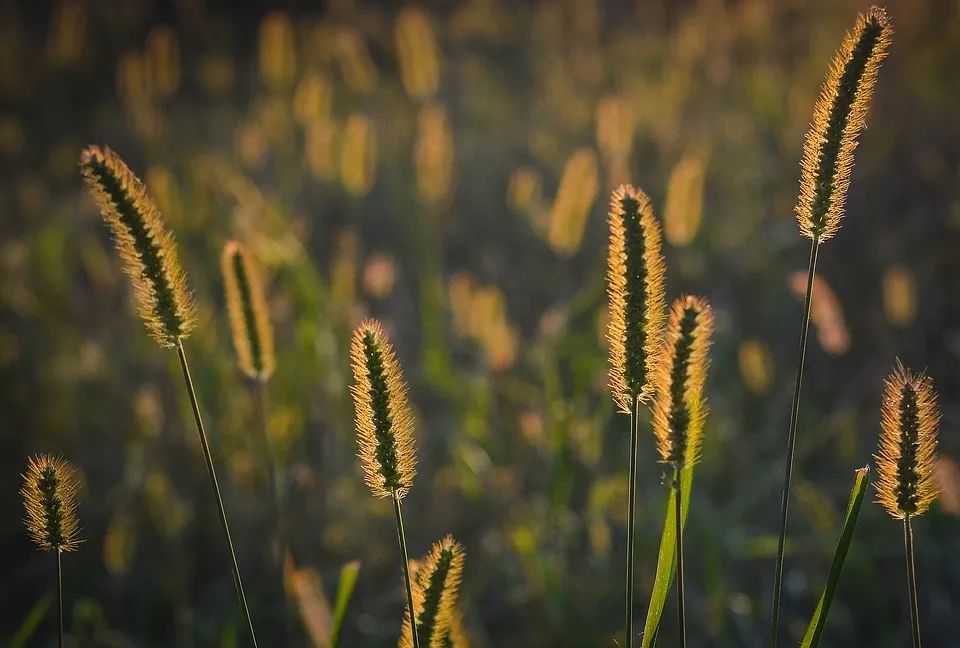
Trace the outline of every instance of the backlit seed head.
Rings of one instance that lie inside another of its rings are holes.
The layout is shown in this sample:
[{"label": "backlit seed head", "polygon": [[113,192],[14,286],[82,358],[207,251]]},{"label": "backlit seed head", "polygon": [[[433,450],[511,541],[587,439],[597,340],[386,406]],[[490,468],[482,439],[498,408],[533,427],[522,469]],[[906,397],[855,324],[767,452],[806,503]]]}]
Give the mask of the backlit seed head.
[{"label": "backlit seed head", "polygon": [[620,412],[631,413],[636,399],[646,402],[653,393],[652,379],[662,342],[665,305],[664,288],[665,270],[661,247],[661,229],[654,216],[650,200],[641,190],[629,185],[621,185],[612,195],[608,218],[610,231],[607,278],[610,316],[607,335],[609,342],[609,378],[614,400]]},{"label": "backlit seed head", "polygon": [[801,232],[804,236],[821,241],[831,238],[840,227],[858,139],[864,127],[880,64],[887,54],[893,31],[891,22],[883,8],[871,7],[866,13],[859,15],[853,30],[847,33],[831,64],[815,105],[812,124],[806,136],[801,165],[802,172],[800,194],[796,212]]},{"label": "backlit seed head", "polygon": [[378,321],[369,319],[361,323],[354,332],[351,347],[351,358],[355,384],[351,388],[355,409],[355,419],[360,457],[366,483],[377,497],[404,497],[409,490],[416,472],[416,457],[412,414],[409,407],[403,374],[392,346]]},{"label": "backlit seed head", "polygon": [[79,489],[79,479],[75,469],[63,459],[47,455],[39,455],[28,459],[27,469],[23,477],[24,482],[20,492],[23,498],[26,515],[25,523],[31,539],[43,550],[74,551],[81,541],[76,512]]},{"label": "backlit seed head", "polygon": [[662,461],[690,467],[699,459],[704,424],[708,409],[703,393],[709,362],[709,351],[713,326],[712,308],[704,298],[681,295],[672,305],[666,330],[665,341],[657,367],[655,397],[653,408],[653,428]]},{"label": "backlit seed head", "polygon": [[129,276],[133,284],[139,312],[151,335],[162,347],[175,347],[178,339],[187,336],[195,324],[195,308],[192,296],[187,288],[185,274],[179,262],[173,237],[167,229],[155,204],[147,193],[143,184],[111,149],[89,146],[81,153],[80,166],[87,183],[110,230],[125,273]]},{"label": "backlit seed head", "polygon": [[[444,648],[448,643],[455,610],[457,595],[465,560],[465,554],[461,545],[449,535],[433,546],[429,554],[421,562],[411,564],[416,567],[411,576],[414,609],[420,646],[427,648]],[[409,605],[404,619],[399,648],[412,648],[413,644],[409,610]]]},{"label": "backlit seed head", "polygon": [[926,511],[937,495],[938,489],[934,471],[936,460],[937,435],[940,415],[932,380],[924,374],[915,375],[898,360],[894,372],[886,379],[881,412],[881,427],[878,452],[875,456],[877,471],[877,501],[896,519],[919,515]]},{"label": "backlit seed head", "polygon": [[248,248],[237,241],[229,241],[224,247],[221,261],[226,300],[235,349],[241,371],[250,378],[262,381],[268,380],[275,369],[274,336],[257,265]]}]

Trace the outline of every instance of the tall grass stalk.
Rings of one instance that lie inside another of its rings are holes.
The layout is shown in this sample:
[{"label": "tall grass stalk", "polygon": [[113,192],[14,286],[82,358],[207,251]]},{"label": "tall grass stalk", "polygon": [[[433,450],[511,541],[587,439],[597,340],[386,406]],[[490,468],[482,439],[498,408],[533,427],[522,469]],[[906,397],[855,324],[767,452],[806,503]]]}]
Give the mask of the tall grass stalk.
[{"label": "tall grass stalk", "polygon": [[805,139],[801,163],[800,192],[795,210],[800,233],[811,240],[807,285],[801,330],[796,380],[788,430],[780,522],[771,612],[770,647],[777,645],[782,589],[784,551],[803,368],[805,356],[812,293],[819,244],[833,237],[841,225],[859,137],[864,128],[880,64],[885,57],[892,37],[892,26],[883,8],[872,7],[857,17],[855,25],[845,36],[829,67],[815,104],[813,118]]},{"label": "tall grass stalk", "polygon": [[636,488],[638,464],[639,420],[640,400],[636,398],[630,416],[630,427],[631,431],[629,457],[628,508],[628,515],[626,561],[626,584],[625,589],[627,646],[631,646],[634,632],[633,609],[634,582],[635,574],[634,563]]},{"label": "tall grass stalk", "polygon": [[801,388],[809,327],[811,307],[819,244],[818,238],[814,238],[811,242],[810,255],[798,350],[798,360],[788,434],[780,518],[780,524],[775,572],[770,641],[770,646],[775,646],[777,642],[782,586],[784,554],[789,504],[789,495],[791,486]]},{"label": "tall grass stalk", "polygon": [[208,476],[213,493],[221,525],[228,548],[232,573],[237,594],[248,628],[253,646],[258,646],[253,624],[246,599],[235,551],[223,502],[212,456],[202,419],[197,398],[182,341],[178,338],[176,347],[186,389],[188,393],[205,462]]},{"label": "tall grass stalk", "polygon": [[921,641],[919,625],[919,614],[914,554],[912,529],[909,515],[906,515],[903,520],[905,555],[908,584],[908,592],[910,603],[910,614],[913,648],[921,648]]},{"label": "tall grass stalk", "polygon": [[679,645],[683,648],[686,646],[685,623],[684,565],[682,508],[681,495],[681,464],[675,463],[672,487],[674,493],[675,511],[674,509],[676,542],[676,564],[677,570],[676,574],[677,582],[678,620],[680,635]]}]

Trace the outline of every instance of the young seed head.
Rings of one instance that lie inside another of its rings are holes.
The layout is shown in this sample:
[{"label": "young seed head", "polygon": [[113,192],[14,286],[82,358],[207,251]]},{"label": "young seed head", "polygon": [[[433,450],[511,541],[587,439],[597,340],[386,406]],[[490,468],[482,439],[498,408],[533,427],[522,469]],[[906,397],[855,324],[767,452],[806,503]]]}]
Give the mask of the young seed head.
[{"label": "young seed head", "polygon": [[892,517],[899,519],[924,513],[937,495],[938,490],[934,472],[939,412],[932,380],[924,374],[915,375],[898,361],[894,371],[886,380],[881,412],[881,427],[878,452],[875,456],[878,477],[876,482],[877,500]]},{"label": "young seed head", "polygon": [[27,469],[23,477],[24,481],[20,493],[23,498],[26,515],[25,523],[31,539],[43,550],[74,551],[81,541],[76,512],[79,488],[79,480],[75,469],[63,459],[46,455],[39,455],[28,459]]},{"label": "young seed head", "polygon": [[162,347],[175,347],[179,338],[187,336],[194,325],[195,309],[192,296],[187,288],[184,272],[178,261],[174,239],[165,226],[158,209],[147,193],[143,184],[111,149],[89,146],[81,154],[80,167],[88,185],[111,232],[125,272],[132,280],[138,304],[138,309],[151,335]]},{"label": "young seed head", "polygon": [[821,241],[831,238],[839,230],[853,164],[853,155],[866,119],[880,64],[887,54],[893,31],[892,25],[883,8],[872,7],[864,14],[859,15],[853,30],[847,33],[831,64],[815,105],[813,120],[804,142],[800,194],[796,212],[801,232],[804,236]]},{"label": "young seed head", "polygon": [[269,379],[275,367],[273,329],[270,321],[257,264],[247,247],[236,241],[229,241],[224,247],[221,261],[226,300],[236,353],[241,371],[250,378],[264,382]]},{"label": "young seed head", "polygon": [[621,185],[612,195],[608,218],[610,230],[607,279],[609,307],[609,378],[614,400],[621,412],[631,413],[635,399],[647,402],[653,391],[652,379],[663,336],[663,325],[665,305],[664,288],[665,269],[661,248],[661,232],[648,197],[641,190],[629,185]]},{"label": "young seed head", "polygon": [[704,298],[681,295],[672,305],[666,330],[666,337],[657,368],[653,414],[653,428],[662,461],[684,466],[693,465],[699,458],[704,423],[708,410],[703,390],[709,362],[708,356],[713,326],[712,308]]},{"label": "young seed head", "polygon": [[403,374],[391,344],[378,321],[369,319],[361,323],[354,332],[351,347],[351,356],[354,380],[351,390],[353,397],[359,450],[365,481],[376,497],[404,497],[412,485],[416,462],[412,415],[409,407]]},{"label": "young seed head", "polygon": [[[443,648],[451,635],[450,630],[453,619],[458,589],[465,560],[465,554],[461,545],[449,535],[433,546],[429,554],[420,562],[415,564],[415,571],[412,575],[413,602],[417,626],[418,639],[424,648]],[[398,648],[411,648],[413,644],[409,610],[408,606]]]}]

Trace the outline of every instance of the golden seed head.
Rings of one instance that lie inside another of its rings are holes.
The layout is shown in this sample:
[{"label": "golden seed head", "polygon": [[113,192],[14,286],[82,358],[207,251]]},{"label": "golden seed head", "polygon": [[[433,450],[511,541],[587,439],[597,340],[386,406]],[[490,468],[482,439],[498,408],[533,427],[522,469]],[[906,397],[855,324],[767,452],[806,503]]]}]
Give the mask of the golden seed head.
[{"label": "golden seed head", "polygon": [[264,382],[268,380],[275,370],[274,336],[261,282],[259,268],[248,248],[237,241],[228,241],[223,250],[221,261],[226,300],[235,349],[241,371],[250,378]]},{"label": "golden seed head", "polygon": [[804,142],[800,194],[796,212],[801,232],[806,237],[823,241],[832,237],[840,226],[859,136],[864,127],[880,64],[885,57],[892,38],[893,27],[884,9],[871,7],[866,13],[859,15],[853,30],[847,33],[831,64],[815,105],[812,123]]},{"label": "golden seed head", "polygon": [[940,418],[936,395],[931,378],[923,374],[916,375],[902,365],[898,359],[894,372],[886,379],[881,412],[881,427],[878,452],[875,456],[877,472],[876,488],[878,501],[892,517],[899,519],[922,514],[936,498],[938,490],[934,471],[936,458],[937,434]]},{"label": "golden seed head", "polygon": [[[411,561],[411,583],[418,638],[422,647],[429,648],[444,648],[450,640],[458,590],[465,560],[465,554],[461,545],[449,535],[442,540],[434,544],[429,554],[420,562]],[[413,644],[408,605],[404,619],[399,648],[412,648]]]},{"label": "golden seed head", "polygon": [[436,93],[439,77],[439,61],[440,57],[434,32],[427,14],[419,7],[409,6],[398,15],[395,25],[395,37],[402,81],[407,92],[411,97],[419,99],[429,99]]},{"label": "golden seed head", "polygon": [[366,483],[377,497],[404,497],[409,490],[416,472],[416,457],[412,415],[407,398],[407,390],[402,371],[392,346],[378,321],[369,319],[362,322],[354,332],[351,347],[351,358],[355,384],[351,387],[354,403],[359,453]]},{"label": "golden seed head", "polygon": [[709,351],[713,326],[712,308],[704,298],[681,295],[673,304],[670,311],[665,338],[656,372],[653,412],[653,429],[662,461],[685,466],[693,465],[699,458],[704,423],[708,410],[703,391],[709,363]]},{"label": "golden seed head", "polygon": [[645,403],[653,393],[653,377],[662,342],[665,305],[664,287],[665,269],[661,246],[661,229],[654,216],[651,202],[644,192],[630,185],[622,185],[613,192],[608,217],[610,232],[607,278],[608,282],[609,322],[607,335],[609,342],[609,378],[614,400],[621,412],[631,413],[636,398]]},{"label": "golden seed head", "polygon": [[87,183],[112,234],[124,271],[132,280],[140,314],[153,338],[163,347],[176,347],[178,338],[187,337],[195,322],[195,305],[186,284],[185,274],[178,260],[174,239],[163,223],[160,213],[141,182],[115,153],[107,147],[88,146],[81,154],[80,166]]},{"label": "golden seed head", "polygon": [[81,541],[76,512],[79,490],[79,478],[74,467],[62,458],[45,455],[28,458],[27,470],[23,477],[24,481],[20,493],[23,498],[26,515],[25,523],[31,539],[43,550],[74,551]]}]

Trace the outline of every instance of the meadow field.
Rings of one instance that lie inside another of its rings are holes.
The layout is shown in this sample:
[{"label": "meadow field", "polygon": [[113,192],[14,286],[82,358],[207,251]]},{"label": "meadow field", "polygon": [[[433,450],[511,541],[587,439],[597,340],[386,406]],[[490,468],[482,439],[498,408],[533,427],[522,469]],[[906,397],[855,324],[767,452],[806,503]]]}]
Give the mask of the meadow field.
[{"label": "meadow field", "polygon": [[[252,624],[260,646],[510,648],[681,645],[674,568],[673,496],[683,483],[685,635],[689,646],[770,646],[774,590],[782,592],[775,634],[783,646],[801,645],[842,539],[842,571],[822,628],[822,646],[907,647],[917,626],[927,648],[957,646],[960,618],[960,3],[953,0],[890,1],[884,13],[864,0],[457,0],[246,3],[62,0],[0,4],[0,645],[57,646],[57,560],[62,561],[64,646],[250,646]],[[795,433],[782,577],[775,586],[787,444]],[[624,632],[629,522],[633,524],[633,641]],[[917,606],[911,609],[903,541],[911,520]],[[811,321],[799,401],[794,396],[805,305]],[[649,632],[658,561],[665,604]],[[61,479],[62,498],[54,511],[42,479]],[[27,460],[44,453],[64,458],[71,469]],[[238,573],[223,541],[228,517]],[[242,573],[247,619],[231,574]]]}]

